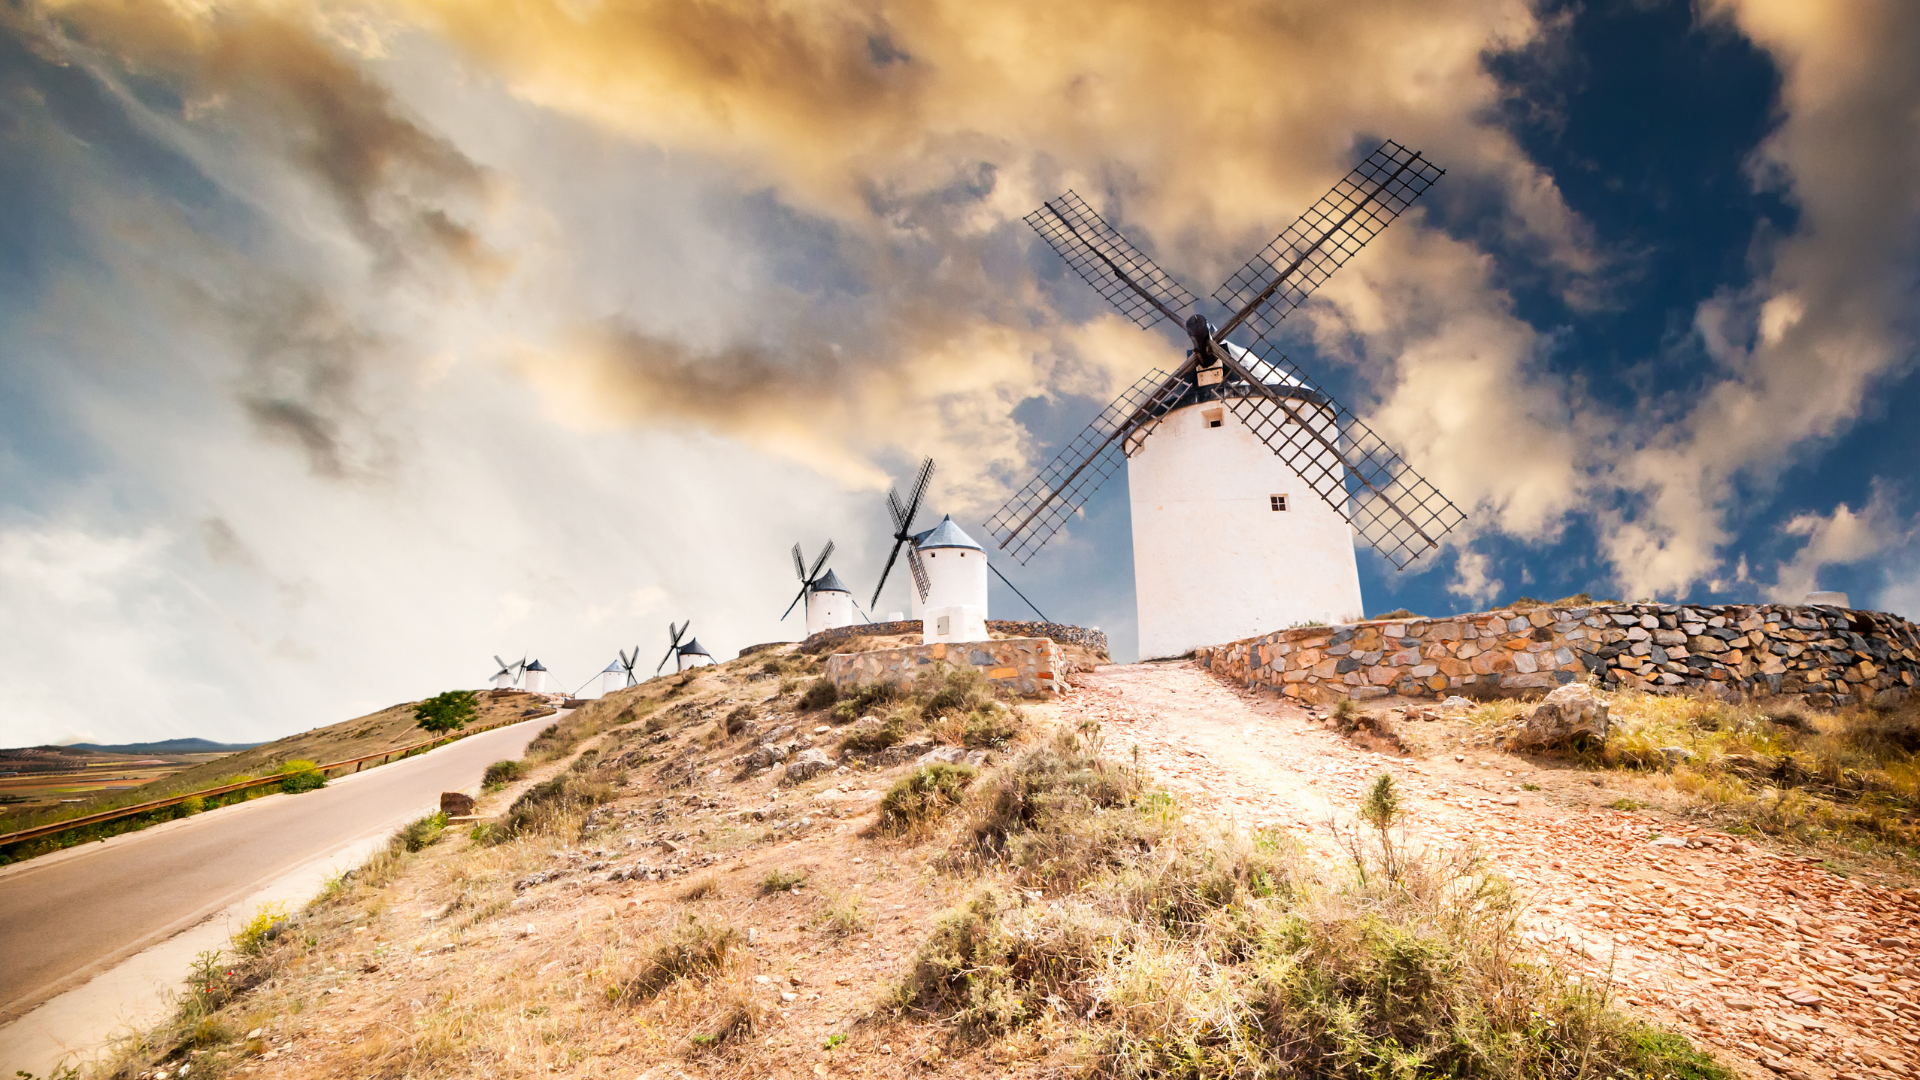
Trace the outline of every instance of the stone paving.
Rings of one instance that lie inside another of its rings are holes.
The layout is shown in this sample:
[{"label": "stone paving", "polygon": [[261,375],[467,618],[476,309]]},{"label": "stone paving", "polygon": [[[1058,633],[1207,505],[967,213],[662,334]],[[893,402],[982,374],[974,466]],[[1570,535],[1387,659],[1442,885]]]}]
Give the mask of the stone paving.
[{"label": "stone paving", "polygon": [[1606,980],[1643,1012],[1686,1033],[1750,1077],[1920,1078],[1920,889],[1897,890],[1852,882],[1799,857],[1630,812],[1565,805],[1521,788],[1531,766],[1524,760],[1486,752],[1417,760],[1362,750],[1310,720],[1296,703],[1235,688],[1189,662],[1105,667],[1077,677],[1063,705],[1067,721],[1098,720],[1110,755],[1124,757],[1137,745],[1142,760],[1199,809],[1249,825],[1279,823],[1322,857],[1342,858],[1330,825],[1349,820],[1365,788],[1383,770],[1394,774],[1414,811],[1409,827],[1416,843],[1476,844],[1528,898],[1524,933],[1572,971]]}]

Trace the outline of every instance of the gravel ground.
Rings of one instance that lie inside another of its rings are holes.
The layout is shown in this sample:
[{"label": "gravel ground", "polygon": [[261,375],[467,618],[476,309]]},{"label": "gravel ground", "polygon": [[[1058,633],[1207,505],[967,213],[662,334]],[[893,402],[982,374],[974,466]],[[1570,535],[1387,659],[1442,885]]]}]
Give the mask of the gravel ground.
[{"label": "gravel ground", "polygon": [[[1570,969],[1613,981],[1618,993],[1652,1016],[1681,1030],[1748,1076],[1920,1078],[1920,889],[1896,889],[1853,882],[1801,857],[1651,815],[1596,807],[1562,793],[1583,775],[1558,769],[1549,777],[1524,760],[1482,751],[1415,759],[1360,749],[1289,702],[1232,687],[1189,662],[1104,667],[1076,677],[1077,689],[1063,700],[1067,721],[1098,720],[1114,757],[1138,747],[1139,758],[1202,811],[1248,824],[1281,824],[1321,856],[1343,858],[1332,826],[1349,820],[1366,787],[1382,771],[1393,773],[1414,813],[1407,827],[1415,843],[1476,844],[1529,898],[1525,932]],[[1545,779],[1540,792],[1521,787]]]}]

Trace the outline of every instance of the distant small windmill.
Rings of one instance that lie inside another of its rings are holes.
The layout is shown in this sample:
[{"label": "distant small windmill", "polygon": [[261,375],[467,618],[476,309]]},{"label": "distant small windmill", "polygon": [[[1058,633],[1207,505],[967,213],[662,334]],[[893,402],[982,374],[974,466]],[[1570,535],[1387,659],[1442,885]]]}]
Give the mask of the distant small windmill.
[{"label": "distant small windmill", "polygon": [[548,671],[539,660],[535,659],[524,666],[522,673],[523,677],[523,689],[533,693],[545,693]]},{"label": "distant small windmill", "polygon": [[493,657],[500,668],[490,679],[495,689],[509,689],[518,681],[526,663],[525,656],[520,662],[510,663],[503,660],[497,654]]},{"label": "distant small windmill", "polygon": [[795,572],[801,583],[800,590],[783,616],[783,621],[804,598],[806,603],[805,616],[806,631],[809,636],[827,629],[850,625],[854,622],[855,609],[851,593],[831,569],[822,570],[836,545],[829,539],[809,570],[805,564],[802,547],[796,543],[791,550]]},{"label": "distant small windmill", "polygon": [[628,673],[623,669],[621,661],[610,662],[599,674],[600,686],[600,694],[604,696],[631,684],[626,681]]},{"label": "distant small windmill", "polygon": [[[1353,542],[1355,534],[1401,570],[1432,551],[1466,516],[1348,410],[1301,373],[1265,336],[1444,173],[1420,154],[1391,141],[1384,143],[1212,295],[1232,316],[1217,329],[1196,307],[1196,299],[1069,190],[1025,219],[1083,279],[1143,330],[1164,320],[1180,328],[1192,346],[1173,375],[1154,370],[1125,392],[987,522],[998,546],[1024,563],[1074,515],[1123,461],[1128,465],[1141,656],[1156,658],[1308,621],[1350,622],[1363,612]],[[1227,339],[1243,326],[1256,338],[1249,349]]]},{"label": "distant small windmill", "polygon": [[691,624],[689,620],[677,626],[670,622],[671,645],[656,670],[657,675],[668,660],[675,660],[677,672],[702,663],[712,664],[715,660],[697,640],[686,636]]},{"label": "distant small windmill", "polygon": [[630,655],[624,651],[619,652],[619,664],[625,675],[624,687],[636,686],[639,681],[633,672],[640,657],[637,644]]}]

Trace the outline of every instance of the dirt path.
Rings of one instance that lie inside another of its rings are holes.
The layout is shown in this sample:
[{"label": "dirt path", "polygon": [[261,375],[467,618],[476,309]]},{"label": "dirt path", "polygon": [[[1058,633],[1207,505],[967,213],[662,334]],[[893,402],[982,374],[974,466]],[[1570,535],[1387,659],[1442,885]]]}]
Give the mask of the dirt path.
[{"label": "dirt path", "polygon": [[[1323,855],[1339,856],[1329,823],[1349,819],[1365,788],[1380,771],[1393,772],[1414,812],[1409,827],[1417,840],[1476,843],[1529,898],[1527,934],[1573,969],[1612,978],[1625,998],[1718,1051],[1751,1076],[1920,1078],[1920,889],[1903,893],[1849,881],[1803,859],[1762,850],[1729,835],[1694,831],[1630,812],[1592,808],[1521,786],[1550,779],[1523,760],[1485,751],[1415,760],[1362,750],[1281,699],[1240,691],[1188,662],[1105,667],[1075,678],[1079,690],[1063,700],[1066,719],[1099,721],[1111,755],[1124,757],[1137,745],[1141,760],[1201,807],[1246,824],[1279,823]],[[1562,771],[1545,788],[1580,781]]]}]

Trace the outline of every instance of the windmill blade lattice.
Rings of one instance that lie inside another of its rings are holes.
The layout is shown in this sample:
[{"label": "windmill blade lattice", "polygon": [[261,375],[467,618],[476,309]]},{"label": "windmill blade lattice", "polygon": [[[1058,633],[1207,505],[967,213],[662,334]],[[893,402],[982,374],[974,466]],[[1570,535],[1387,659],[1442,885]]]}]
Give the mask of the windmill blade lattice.
[{"label": "windmill blade lattice", "polygon": [[916,590],[922,602],[926,600],[930,592],[930,578],[918,552],[918,548],[914,546],[908,546],[908,558],[910,570],[915,584]]},{"label": "windmill blade lattice", "polygon": [[1217,340],[1244,323],[1256,337],[1262,337],[1303,302],[1333,273],[1398,216],[1445,172],[1421,155],[1390,140],[1376,150],[1213,294],[1215,300],[1236,314],[1216,335]]},{"label": "windmill blade lattice", "polygon": [[1140,426],[1141,420],[1165,411],[1192,387],[1183,370],[1174,377],[1156,369],[1150,372],[1112,402],[1109,406],[1030,482],[1003,505],[985,524],[1000,546],[1024,565],[1086,502],[1143,440],[1148,430]]},{"label": "windmill blade lattice", "polygon": [[1273,345],[1263,341],[1251,352],[1230,348],[1227,363],[1244,382],[1268,387],[1291,384],[1283,394],[1253,392],[1229,400],[1233,413],[1352,527],[1358,536],[1401,570],[1438,548],[1440,537],[1465,522],[1467,516],[1341,403],[1322,391]]},{"label": "windmill blade lattice", "polygon": [[1163,317],[1180,326],[1194,303],[1194,296],[1123,237],[1071,189],[1024,218],[1077,273],[1128,318],[1144,329]]}]

